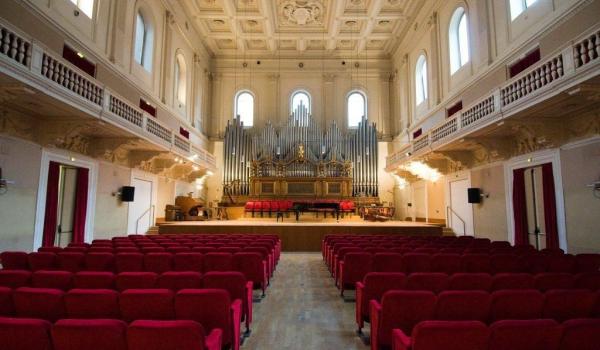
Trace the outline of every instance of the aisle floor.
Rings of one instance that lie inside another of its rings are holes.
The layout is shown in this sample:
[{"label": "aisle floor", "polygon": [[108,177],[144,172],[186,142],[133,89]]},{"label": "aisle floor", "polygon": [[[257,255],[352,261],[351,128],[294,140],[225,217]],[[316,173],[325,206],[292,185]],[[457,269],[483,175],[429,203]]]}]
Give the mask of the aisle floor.
[{"label": "aisle floor", "polygon": [[[358,349],[365,350],[370,348],[363,344],[355,332],[354,302],[343,302],[319,253],[282,253],[280,261],[265,298],[260,303],[254,303],[254,319],[251,336],[243,343],[242,350],[285,349],[298,350],[319,349]],[[353,296],[353,292],[349,292],[348,297]]]}]

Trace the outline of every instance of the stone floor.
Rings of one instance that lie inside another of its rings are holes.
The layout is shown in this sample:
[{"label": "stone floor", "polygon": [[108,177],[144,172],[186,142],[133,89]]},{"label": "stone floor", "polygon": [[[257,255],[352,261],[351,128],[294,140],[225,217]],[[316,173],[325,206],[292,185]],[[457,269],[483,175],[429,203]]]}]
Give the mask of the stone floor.
[{"label": "stone floor", "polygon": [[[283,253],[270,286],[267,290],[267,296],[258,303],[254,303],[254,319],[251,336],[244,342],[242,349],[252,350],[273,349],[349,349],[368,349],[368,346],[363,344],[355,332],[354,302],[346,302],[339,296],[339,292],[335,287],[320,253]],[[349,292],[347,298],[352,297],[354,292]]]}]

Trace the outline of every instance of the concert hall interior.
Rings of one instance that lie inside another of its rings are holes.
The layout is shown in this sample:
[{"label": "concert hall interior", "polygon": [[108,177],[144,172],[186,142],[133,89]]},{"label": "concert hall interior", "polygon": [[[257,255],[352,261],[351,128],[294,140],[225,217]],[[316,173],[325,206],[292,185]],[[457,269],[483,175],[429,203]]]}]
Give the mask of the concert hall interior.
[{"label": "concert hall interior", "polygon": [[600,0],[0,0],[0,349],[20,350],[357,349],[529,349],[600,349]]}]

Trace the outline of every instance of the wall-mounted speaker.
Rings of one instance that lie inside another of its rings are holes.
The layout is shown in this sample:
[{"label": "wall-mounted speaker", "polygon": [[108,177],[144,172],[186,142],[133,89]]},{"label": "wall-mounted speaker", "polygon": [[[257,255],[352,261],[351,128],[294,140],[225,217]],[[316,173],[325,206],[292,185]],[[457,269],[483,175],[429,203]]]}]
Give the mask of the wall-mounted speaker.
[{"label": "wall-mounted speaker", "polygon": [[133,202],[134,200],[135,187],[131,186],[123,186],[121,192],[121,200],[124,202]]},{"label": "wall-mounted speaker", "polygon": [[480,188],[468,188],[468,203],[481,203],[481,193]]}]

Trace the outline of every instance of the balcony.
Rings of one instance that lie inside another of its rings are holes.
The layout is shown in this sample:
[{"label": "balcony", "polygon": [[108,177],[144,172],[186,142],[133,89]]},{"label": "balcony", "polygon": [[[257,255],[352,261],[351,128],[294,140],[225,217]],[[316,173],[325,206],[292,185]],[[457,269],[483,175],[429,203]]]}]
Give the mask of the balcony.
[{"label": "balcony", "polygon": [[[112,91],[98,81],[83,72],[53,52],[4,23],[0,21],[0,73],[5,74],[3,81],[17,82],[30,89],[35,89],[42,100],[53,101],[55,105],[57,98],[60,102],[62,110],[76,110],[82,119],[89,118],[98,122],[102,125],[108,125],[111,135],[139,139],[145,144],[144,149],[163,153],[168,152],[180,158],[185,158],[195,167],[215,171],[216,165],[215,157],[199,145],[179,134],[179,130],[173,130],[126,99]],[[192,140],[198,139],[199,135],[192,133]]]},{"label": "balcony", "polygon": [[[484,135],[488,138],[493,137],[500,137],[498,133],[494,136],[494,129],[503,125],[504,120],[520,119],[525,120],[528,115],[532,115],[538,104],[548,106],[559,103],[573,105],[566,100],[576,98],[562,95],[577,95],[569,91],[579,90],[591,81],[593,86],[600,85],[597,78],[600,73],[600,29],[598,27],[570,42],[557,52],[547,57],[482,97],[456,115],[431,128],[420,136],[412,140],[396,152],[386,158],[386,171],[393,171],[405,162],[417,159],[433,151],[461,149],[455,145],[470,138]],[[440,110],[445,110],[446,106],[439,106],[434,115]],[[583,106],[589,105],[587,101],[577,101]]]}]

